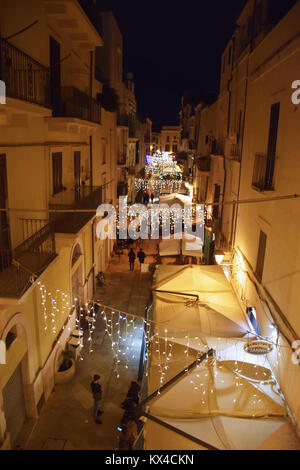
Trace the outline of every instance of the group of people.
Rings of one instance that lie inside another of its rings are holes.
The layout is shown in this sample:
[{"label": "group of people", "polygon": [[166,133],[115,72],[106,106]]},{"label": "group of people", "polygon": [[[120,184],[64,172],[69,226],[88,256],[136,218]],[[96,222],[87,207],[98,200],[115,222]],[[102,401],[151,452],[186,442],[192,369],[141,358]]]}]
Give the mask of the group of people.
[{"label": "group of people", "polygon": [[[138,410],[139,400],[139,395],[140,387],[138,383],[134,381],[132,381],[125,400],[124,401],[121,406],[125,410],[118,428],[118,434],[119,450],[132,450],[135,441],[137,437]],[[94,400],[94,404],[93,415],[95,423],[102,424],[100,417],[104,412],[101,408],[101,402],[103,395],[103,386],[101,382],[101,377],[99,374],[95,374],[91,383],[91,389]]]},{"label": "group of people", "polygon": [[[130,271],[134,271],[134,267],[136,256],[135,252],[134,252],[133,248],[131,248],[128,254],[130,267]],[[146,255],[141,247],[140,250],[137,255],[138,258],[141,266],[142,268],[142,263],[143,265],[146,257]]]},{"label": "group of people", "polygon": [[122,408],[124,409],[124,413],[119,427],[118,428],[119,436],[118,434],[119,446],[120,450],[133,450],[133,445],[137,437],[137,431],[138,413],[137,411],[139,403],[139,395],[140,387],[137,382],[133,381],[130,386],[126,398],[122,404]]}]

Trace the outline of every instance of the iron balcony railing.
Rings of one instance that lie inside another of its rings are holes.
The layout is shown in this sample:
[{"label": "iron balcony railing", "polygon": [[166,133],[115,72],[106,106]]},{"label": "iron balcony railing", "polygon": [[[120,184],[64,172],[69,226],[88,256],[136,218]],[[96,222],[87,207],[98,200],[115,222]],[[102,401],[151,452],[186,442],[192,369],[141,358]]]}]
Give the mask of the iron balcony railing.
[{"label": "iron balcony railing", "polygon": [[239,144],[232,144],[230,148],[230,156],[235,160],[239,160],[241,159],[240,152],[240,148]]},{"label": "iron balcony railing", "polygon": [[0,39],[0,79],[5,82],[7,96],[43,106],[51,109],[50,88],[50,72],[48,68],[44,66],[4,39]]},{"label": "iron balcony railing", "polygon": [[267,154],[263,154],[257,153],[255,156],[253,172],[252,184],[253,188],[262,191],[270,191],[274,190],[274,182],[273,180],[274,176],[275,162],[276,158],[268,156]]},{"label": "iron balcony railing", "polygon": [[[54,224],[54,230],[58,233],[77,233],[91,218],[95,216],[97,208],[103,201],[105,194],[105,187],[98,187],[82,186],[77,190],[71,190],[63,191],[53,197],[51,202],[49,205],[49,209],[53,212],[49,215]],[[81,212],[74,212],[77,208]],[[84,212],[85,208],[88,212]]]},{"label": "iron balcony railing", "polygon": [[93,122],[101,124],[101,103],[78,89],[74,87],[61,87],[61,103],[59,108],[55,110],[55,117],[71,117]]},{"label": "iron balcony railing", "polygon": [[20,298],[30,286],[36,277],[40,275],[56,256],[55,245],[55,236],[53,226],[49,223],[42,228],[13,250],[3,249],[0,248],[0,296],[5,297]]}]

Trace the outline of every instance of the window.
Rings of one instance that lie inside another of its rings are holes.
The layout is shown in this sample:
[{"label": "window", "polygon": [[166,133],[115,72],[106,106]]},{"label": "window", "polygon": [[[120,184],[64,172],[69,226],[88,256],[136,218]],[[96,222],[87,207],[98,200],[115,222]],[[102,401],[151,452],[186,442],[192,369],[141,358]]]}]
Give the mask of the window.
[{"label": "window", "polygon": [[170,136],[167,136],[167,140],[165,141],[170,142]]},{"label": "window", "polygon": [[172,150],[174,151],[172,152],[177,152],[177,145],[173,145]]},{"label": "window", "polygon": [[177,136],[174,136],[174,142],[177,142]]},{"label": "window", "polygon": [[[215,183],[214,201],[215,203],[219,203],[220,201],[220,192],[221,188],[220,185],[216,184]],[[213,217],[216,219],[220,218],[219,217],[219,205],[214,205],[213,208]]]},{"label": "window", "polygon": [[271,106],[270,121],[269,133],[268,146],[267,154],[256,154],[255,157],[252,182],[253,187],[261,191],[274,190],[274,175],[276,155],[277,139],[279,118],[280,108],[280,103],[276,103]]},{"label": "window", "polygon": [[260,281],[262,280],[263,274],[265,256],[267,239],[267,235],[262,231],[260,231],[259,244],[257,257],[256,270],[255,272],[258,279]]},{"label": "window", "polygon": [[74,154],[74,175],[75,189],[79,189],[81,184],[81,152],[79,151],[75,151]]},{"label": "window", "polygon": [[165,146],[165,150],[166,152],[170,151],[170,145],[166,144]]},{"label": "window", "polygon": [[53,153],[52,156],[52,162],[53,182],[53,195],[57,194],[63,190],[62,177],[62,153],[60,152],[58,153]]}]

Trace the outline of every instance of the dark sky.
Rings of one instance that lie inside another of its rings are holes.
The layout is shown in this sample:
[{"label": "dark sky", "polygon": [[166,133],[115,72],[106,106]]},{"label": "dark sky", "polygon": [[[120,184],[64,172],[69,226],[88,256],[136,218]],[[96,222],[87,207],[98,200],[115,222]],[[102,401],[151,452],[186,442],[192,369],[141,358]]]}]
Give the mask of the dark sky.
[{"label": "dark sky", "polygon": [[173,125],[179,122],[180,101],[183,90],[194,88],[200,89],[204,93],[218,91],[221,54],[234,29],[236,16],[246,0],[184,0],[178,1],[162,0],[99,0],[101,6],[114,12],[123,36],[124,46],[124,66],[127,71],[133,72],[139,109],[140,114],[150,117],[156,123]]}]

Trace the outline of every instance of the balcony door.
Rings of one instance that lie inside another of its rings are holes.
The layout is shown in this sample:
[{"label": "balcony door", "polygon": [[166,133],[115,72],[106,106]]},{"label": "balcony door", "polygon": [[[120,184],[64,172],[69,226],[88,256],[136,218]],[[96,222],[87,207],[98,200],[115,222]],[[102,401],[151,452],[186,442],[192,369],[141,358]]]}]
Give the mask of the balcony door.
[{"label": "balcony door", "polygon": [[[10,231],[8,212],[1,212],[0,213],[0,272],[9,266],[11,258]],[[8,192],[7,175],[6,154],[0,154],[0,208],[4,209],[8,208]]]},{"label": "balcony door", "polygon": [[50,68],[51,90],[51,104],[55,115],[59,115],[60,108],[61,104],[61,57],[60,44],[50,35]]},{"label": "balcony door", "polygon": [[74,182],[75,188],[76,190],[80,189],[81,183],[81,152],[79,151],[75,151],[74,154]]}]

